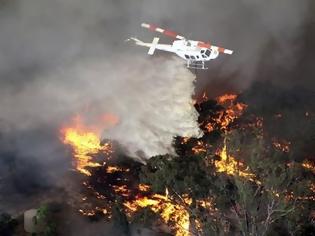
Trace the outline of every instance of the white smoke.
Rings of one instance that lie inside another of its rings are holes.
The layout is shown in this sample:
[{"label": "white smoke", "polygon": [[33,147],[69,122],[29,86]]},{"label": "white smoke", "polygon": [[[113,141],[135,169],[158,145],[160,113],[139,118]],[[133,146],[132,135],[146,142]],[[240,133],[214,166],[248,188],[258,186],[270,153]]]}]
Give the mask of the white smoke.
[{"label": "white smoke", "polygon": [[[148,156],[171,151],[170,144],[173,135],[197,135],[196,113],[192,105],[193,84],[194,76],[177,60],[163,58],[147,59],[145,50],[140,48],[133,49],[122,44],[128,36],[138,36],[145,41],[152,40],[152,34],[141,30],[140,24],[144,21],[151,22],[178,32],[190,38],[207,40],[235,50],[235,55],[221,58],[208,64],[211,75],[205,74],[206,81],[199,78],[198,86],[202,88],[221,74],[241,74],[229,78],[242,89],[252,82],[253,75],[260,60],[265,57],[264,50],[272,38],[283,48],[283,53],[278,54],[272,53],[277,63],[287,65],[291,56],[286,56],[285,61],[282,56],[294,52],[292,44],[304,20],[305,12],[308,5],[306,1],[285,0],[264,2],[244,0],[231,1],[199,0],[195,2],[188,0],[161,1],[149,0],[122,1],[106,0],[59,0],[55,1],[43,0],[14,1],[2,0],[3,4],[0,9],[0,28],[1,32],[0,45],[0,122],[20,130],[30,133],[30,139],[34,138],[31,133],[36,129],[45,130],[57,127],[76,113],[84,113],[90,122],[102,113],[114,113],[120,118],[120,122],[110,130],[105,130],[103,136],[119,140],[127,148],[130,155]],[[268,50],[268,59],[273,50]],[[167,42],[165,38],[161,38],[161,42]],[[32,148],[28,152],[34,152]]]},{"label": "white smoke", "polygon": [[193,105],[192,96],[194,92],[194,84],[195,76],[187,69],[183,65],[182,61],[177,59],[167,60],[159,58],[151,61],[140,62],[133,68],[128,68],[127,74],[119,75],[124,78],[123,82],[128,81],[128,87],[121,90],[121,88],[125,86],[112,88],[119,94],[120,106],[114,107],[122,118],[118,126],[113,128],[109,133],[105,132],[103,136],[119,140],[122,145],[126,146],[131,156],[149,157],[160,154],[173,153],[172,141],[174,136],[181,136],[196,137],[200,135],[197,120],[198,115]]},{"label": "white smoke", "polygon": [[[125,55],[125,59],[110,62],[103,59],[82,62],[59,72],[55,72],[51,75],[45,75],[40,80],[36,79],[14,96],[6,95],[6,99],[0,101],[0,105],[2,109],[1,118],[7,120],[16,125],[17,129],[31,129],[40,124],[51,124],[60,125],[72,116],[79,113],[90,125],[104,114],[112,114],[119,117],[119,123],[109,130],[105,129],[103,137],[116,140],[127,150],[129,155],[135,157],[148,158],[154,155],[169,153],[173,153],[172,142],[174,136],[200,136],[197,120],[197,113],[194,108],[192,98],[194,91],[194,83],[195,77],[185,66],[181,60],[173,58],[172,59],[158,58],[146,60],[145,56],[139,57],[133,56],[132,58]],[[104,129],[108,125],[104,123]]]}]

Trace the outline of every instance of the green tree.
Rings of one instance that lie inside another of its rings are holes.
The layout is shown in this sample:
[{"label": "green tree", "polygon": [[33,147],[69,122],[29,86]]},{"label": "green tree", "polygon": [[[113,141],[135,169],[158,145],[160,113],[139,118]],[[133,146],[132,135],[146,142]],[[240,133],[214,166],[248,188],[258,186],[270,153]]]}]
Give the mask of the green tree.
[{"label": "green tree", "polygon": [[129,223],[122,204],[122,200],[121,199],[117,199],[117,200],[112,208],[112,217],[115,229],[119,230],[120,234],[123,235],[127,236],[130,235]]},{"label": "green tree", "polygon": [[152,158],[148,161],[147,165],[143,166],[140,175],[140,180],[145,183],[150,184],[152,187],[153,191],[160,193],[164,193],[166,188],[179,194],[187,194],[194,199],[203,197],[208,196],[209,192],[209,188],[211,185],[213,176],[206,175],[205,168],[207,168],[204,164],[204,158],[198,155],[192,156],[179,156],[164,155],[160,156],[156,156]]},{"label": "green tree", "polygon": [[[274,233],[282,231],[289,235],[295,235],[304,230],[304,226],[309,225],[310,209],[313,209],[313,201],[309,200],[313,193],[310,189],[310,184],[314,182],[310,173],[304,178],[307,174],[300,164],[291,162],[290,154],[275,150],[265,141],[258,131],[252,129],[250,133],[242,131],[229,132],[226,137],[229,153],[239,162],[235,167],[235,175],[229,175],[224,172],[217,173],[215,163],[219,158],[214,153],[210,156],[195,155],[173,157],[169,155],[157,156],[149,160],[147,165],[142,168],[142,172],[140,176],[142,181],[151,185],[154,191],[163,193],[167,186],[175,199],[180,200],[180,196],[186,194],[192,198],[192,203],[186,209],[190,213],[191,231],[203,235],[233,235],[252,236],[281,235]],[[213,200],[213,205],[211,209],[206,209],[198,206],[197,202],[206,198]],[[242,175],[241,170],[251,174],[247,177]],[[202,230],[198,230],[195,226],[197,220]]]},{"label": "green tree", "polygon": [[[247,172],[253,173],[255,177],[249,179],[238,174],[227,177],[234,186],[233,190],[234,194],[222,194],[222,196],[217,196],[217,199],[224,198],[230,199],[230,214],[226,215],[228,221],[236,223],[236,228],[242,236],[261,236],[270,234],[276,224],[287,222],[283,225],[288,234],[295,235],[296,229],[300,228],[301,221],[307,222],[310,212],[306,205],[310,204],[308,197],[313,196],[309,186],[312,181],[308,178],[303,178],[303,171],[300,165],[288,162],[289,157],[283,157],[283,153],[272,148],[266,144],[261,136],[253,135],[246,133],[234,132],[228,138],[231,152],[235,155],[239,153],[248,157],[242,160],[245,163]],[[237,158],[241,161],[241,157]],[[304,219],[297,219],[303,217]]]},{"label": "green tree", "polygon": [[52,212],[50,209],[49,205],[45,204],[38,208],[37,213],[35,220],[35,223],[42,226],[43,228],[42,233],[41,231],[40,235],[47,236],[53,236],[57,235],[57,226],[54,219]]}]

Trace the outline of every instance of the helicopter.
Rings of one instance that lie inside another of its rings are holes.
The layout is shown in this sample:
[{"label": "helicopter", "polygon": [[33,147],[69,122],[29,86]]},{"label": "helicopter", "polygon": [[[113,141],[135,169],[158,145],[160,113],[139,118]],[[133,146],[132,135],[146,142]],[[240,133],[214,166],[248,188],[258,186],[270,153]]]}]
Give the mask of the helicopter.
[{"label": "helicopter", "polygon": [[221,53],[230,55],[234,53],[232,50],[220,47],[213,45],[209,42],[197,41],[193,40],[189,40],[173,31],[163,29],[159,27],[152,24],[142,23],[141,26],[151,31],[157,32],[162,34],[175,39],[172,44],[159,44],[159,38],[154,36],[152,43],[146,43],[134,37],[130,37],[127,41],[133,41],[137,45],[149,48],[148,53],[149,55],[153,55],[156,49],[159,50],[174,53],[187,62],[187,68],[198,69],[209,69],[205,66],[205,62],[216,59],[219,55]]}]

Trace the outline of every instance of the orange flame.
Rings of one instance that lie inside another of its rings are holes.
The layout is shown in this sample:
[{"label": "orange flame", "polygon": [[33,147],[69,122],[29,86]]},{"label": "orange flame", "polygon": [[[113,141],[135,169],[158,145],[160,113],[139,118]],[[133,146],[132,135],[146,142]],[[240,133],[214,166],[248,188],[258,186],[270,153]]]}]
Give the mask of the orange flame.
[{"label": "orange flame", "polygon": [[126,169],[115,166],[109,166],[106,168],[106,172],[108,173],[123,172],[128,172],[131,170],[127,168]]},{"label": "orange flame", "polygon": [[217,97],[216,100],[217,100],[219,104],[223,104],[227,102],[233,102],[237,97],[237,95],[235,94],[224,94],[224,95]]},{"label": "orange flame", "polygon": [[272,143],[275,149],[280,150],[280,151],[288,153],[290,151],[290,147],[291,143],[290,141],[282,140],[278,140],[274,138],[273,137]]},{"label": "orange flame", "polygon": [[139,190],[143,192],[146,192],[150,190],[150,186],[145,184],[139,184],[138,187]]},{"label": "orange flame", "polygon": [[93,161],[92,156],[100,152],[106,153],[107,154],[111,153],[111,146],[109,143],[101,144],[100,134],[100,130],[97,131],[93,128],[87,127],[82,123],[82,119],[78,116],[74,118],[74,123],[68,127],[62,128],[61,131],[62,136],[61,138],[64,144],[67,144],[71,146],[73,150],[74,160],[75,158],[74,164],[76,169],[80,172],[86,175],[90,176],[91,174],[87,167],[95,167],[102,166],[98,163]]},{"label": "orange flame", "polygon": [[[150,197],[145,197],[139,198],[133,201],[125,202],[124,205],[128,210],[128,214],[130,215],[134,212],[138,211],[140,207],[141,208],[149,207],[152,211],[159,214],[164,222],[167,224],[171,222],[176,223],[174,227],[175,235],[178,236],[190,236],[189,229],[189,214],[183,205],[179,204],[173,203],[172,198],[169,197],[167,188],[165,195],[155,194]],[[185,204],[191,204],[191,199],[185,197]]]},{"label": "orange flame", "polygon": [[203,145],[205,144],[201,141],[198,141],[196,145],[192,148],[192,150],[195,154],[199,154],[204,152],[205,153],[207,152],[206,145]]},{"label": "orange flame", "polygon": [[303,162],[302,165],[305,169],[307,169],[311,171],[315,174],[315,164],[311,162],[306,160],[306,161]]},{"label": "orange flame", "polygon": [[[216,120],[216,123],[220,124],[222,130],[226,130],[229,124],[233,122],[233,121],[241,116],[246,108],[247,108],[247,105],[243,103],[234,103],[235,99],[237,98],[237,94],[226,94],[216,98],[218,103],[226,108],[225,111],[222,111],[219,116]],[[211,126],[207,126],[207,128],[210,132],[214,128],[210,125]]]},{"label": "orange flame", "polygon": [[128,197],[130,195],[131,191],[130,188],[129,190],[127,185],[118,186],[114,185],[113,188],[115,192],[116,193],[121,195],[122,196]]},{"label": "orange flame", "polygon": [[228,155],[227,153],[227,149],[226,140],[224,140],[224,144],[223,148],[220,153],[221,160],[219,161],[215,161],[215,165],[217,169],[218,172],[224,172],[228,174],[229,175],[237,175],[253,181],[254,181],[255,174],[250,173],[247,167],[245,167],[243,163],[239,161],[236,161],[234,157]]}]

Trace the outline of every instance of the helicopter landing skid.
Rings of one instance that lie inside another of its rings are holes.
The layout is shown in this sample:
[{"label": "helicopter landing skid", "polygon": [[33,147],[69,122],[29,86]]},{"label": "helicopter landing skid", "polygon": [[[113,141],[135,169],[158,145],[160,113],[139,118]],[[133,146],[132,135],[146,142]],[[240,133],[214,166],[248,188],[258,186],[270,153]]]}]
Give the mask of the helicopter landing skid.
[{"label": "helicopter landing skid", "polygon": [[205,62],[203,61],[187,61],[187,68],[192,69],[200,69],[205,70],[209,68],[205,67]]}]

